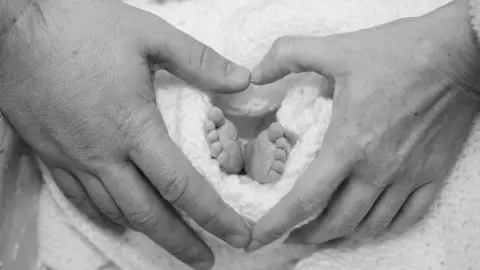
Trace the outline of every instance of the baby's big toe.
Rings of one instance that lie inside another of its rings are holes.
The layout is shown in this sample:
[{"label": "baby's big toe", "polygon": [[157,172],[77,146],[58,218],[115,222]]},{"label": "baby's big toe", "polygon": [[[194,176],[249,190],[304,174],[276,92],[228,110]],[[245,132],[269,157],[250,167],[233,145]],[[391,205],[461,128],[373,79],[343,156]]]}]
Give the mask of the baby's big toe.
[{"label": "baby's big toe", "polygon": [[284,136],[285,130],[281,124],[277,122],[273,122],[269,127],[266,132],[267,138],[270,142],[274,143],[280,138]]}]

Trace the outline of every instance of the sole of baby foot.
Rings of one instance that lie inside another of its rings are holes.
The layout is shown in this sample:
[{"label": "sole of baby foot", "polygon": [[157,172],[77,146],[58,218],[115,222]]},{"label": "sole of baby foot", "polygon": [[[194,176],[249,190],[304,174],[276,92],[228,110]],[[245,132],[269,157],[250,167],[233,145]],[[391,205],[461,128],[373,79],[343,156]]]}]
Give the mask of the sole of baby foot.
[{"label": "sole of baby foot", "polygon": [[224,115],[218,107],[212,107],[207,114],[207,120],[204,127],[207,141],[210,147],[211,157],[217,160],[221,169],[226,173],[233,174],[240,172],[244,166],[243,148],[242,144],[238,139],[238,134],[235,127]]},{"label": "sole of baby foot", "polygon": [[273,122],[267,129],[263,131],[252,141],[247,145],[246,154],[246,173],[254,180],[260,183],[270,183],[278,181],[282,177],[288,157],[290,151],[292,146],[286,136],[286,131],[282,125],[277,122]]}]

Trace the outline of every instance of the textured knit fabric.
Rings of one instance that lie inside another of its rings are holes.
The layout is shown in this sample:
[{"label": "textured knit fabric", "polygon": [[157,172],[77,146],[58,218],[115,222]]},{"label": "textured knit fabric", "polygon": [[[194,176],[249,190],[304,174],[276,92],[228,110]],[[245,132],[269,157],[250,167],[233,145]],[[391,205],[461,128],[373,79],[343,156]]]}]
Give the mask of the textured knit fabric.
[{"label": "textured knit fabric", "polygon": [[470,8],[470,14],[472,18],[472,26],[474,30],[478,40],[480,40],[480,0],[469,0]]}]

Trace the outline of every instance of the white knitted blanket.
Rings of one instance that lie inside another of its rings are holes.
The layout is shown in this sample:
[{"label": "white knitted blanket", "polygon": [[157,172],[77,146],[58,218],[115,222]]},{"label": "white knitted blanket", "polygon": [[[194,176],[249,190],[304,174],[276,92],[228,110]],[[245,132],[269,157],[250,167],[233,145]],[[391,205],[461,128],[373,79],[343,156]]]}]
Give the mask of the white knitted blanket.
[{"label": "white knitted blanket", "polygon": [[[303,269],[347,270],[376,269],[480,269],[480,154],[480,125],[477,124],[452,174],[446,183],[439,198],[425,220],[399,238],[367,239],[355,245],[313,251],[301,246],[288,246],[275,243],[253,254],[247,254],[229,247],[204,233],[216,256],[215,269]],[[373,0],[242,0],[233,1],[213,0],[190,0],[164,1],[130,0],[131,4],[160,16],[231,59],[250,68],[258,62],[278,36],[306,34],[323,35],[360,29],[402,17],[420,15],[448,2],[447,0],[415,0],[401,1]],[[317,80],[300,76],[289,82],[282,82],[241,95],[229,105],[233,113],[254,114],[271,110],[282,102],[277,117],[280,123],[301,136],[291,153],[283,179],[278,184],[261,186],[245,177],[223,175],[216,162],[210,158],[209,149],[203,134],[203,126],[207,111],[211,104],[209,96],[190,87],[169,75],[160,74],[157,81],[157,98],[170,134],[198,170],[211,182],[226,201],[239,212],[255,221],[287,192],[312,159],[321,142],[330,117],[331,102],[320,96],[321,87]],[[187,268],[139,233],[129,231],[124,235],[115,235],[92,224],[72,207],[57,188],[47,171],[43,167],[45,183],[41,198],[39,221],[40,258],[53,269],[78,270],[107,269],[137,270],[174,270]],[[275,99],[271,96],[278,92]]]}]

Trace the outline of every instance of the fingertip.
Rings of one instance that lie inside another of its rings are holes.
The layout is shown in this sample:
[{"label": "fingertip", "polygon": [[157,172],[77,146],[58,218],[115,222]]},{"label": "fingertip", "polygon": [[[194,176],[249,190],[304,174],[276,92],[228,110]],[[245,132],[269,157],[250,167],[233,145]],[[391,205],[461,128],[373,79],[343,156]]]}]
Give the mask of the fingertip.
[{"label": "fingertip", "polygon": [[290,74],[292,72],[287,68],[283,67],[271,61],[264,59],[255,67],[251,73],[250,82],[256,85],[262,85],[271,83],[276,81]]},{"label": "fingertip", "polygon": [[191,255],[189,255],[188,260],[183,260],[184,263],[188,265],[193,269],[198,270],[208,270],[212,269],[214,265],[215,259],[213,252],[205,245],[201,247],[191,247],[189,251],[187,252]]},{"label": "fingertip", "polygon": [[206,229],[211,232],[212,232],[231,246],[238,249],[242,249],[247,246],[251,239],[251,232],[250,225],[232,208],[225,203],[225,210],[221,212],[217,215],[222,218],[214,226],[213,224]]},{"label": "fingertip", "polygon": [[262,244],[262,243],[255,240],[250,243],[249,244],[245,249],[245,251],[250,253],[253,252],[257,251],[258,250],[264,246],[264,244]]},{"label": "fingertip", "polygon": [[238,89],[242,89],[242,90],[247,88],[249,84],[251,76],[251,74],[250,70],[243,66],[237,64],[233,62],[227,60],[228,62],[226,69],[226,73],[227,77],[233,85],[233,86],[237,85]]},{"label": "fingertip", "polygon": [[292,216],[284,215],[289,213],[289,211],[279,211],[282,207],[277,204],[272,210],[260,219],[253,227],[251,233],[251,239],[247,246],[246,246],[244,250],[249,253],[254,252],[270,244],[279,239],[288,233],[291,228],[295,218],[292,218]]},{"label": "fingertip", "polygon": [[262,72],[261,65],[257,65],[252,71],[251,73],[250,82],[254,84],[258,85],[262,84]]},{"label": "fingertip", "polygon": [[201,70],[195,71],[195,76],[198,80],[193,79],[202,89],[213,92],[223,94],[232,94],[244,91],[250,86],[250,82],[251,74],[250,70],[229,60],[218,54],[216,54],[217,62],[222,62],[225,64],[218,64],[210,68],[210,71]]},{"label": "fingertip", "polygon": [[281,211],[282,202],[280,202],[270,211],[257,222],[253,227],[251,231],[251,240],[245,248],[245,251],[249,252],[253,252],[260,249],[269,244],[277,240],[284,235],[291,226],[290,225],[292,222],[292,216],[284,215],[290,211]]},{"label": "fingertip", "polygon": [[233,234],[226,237],[226,242],[230,244],[233,247],[238,249],[245,248],[250,241],[250,237],[249,234],[246,234],[243,233],[239,234]]},{"label": "fingertip", "polygon": [[211,68],[209,72],[202,70],[194,71],[196,79],[189,79],[192,81],[203,89],[209,91],[222,94],[232,94],[241,92],[247,89],[250,85],[251,77],[251,73],[249,69],[241,65],[235,63],[218,54],[217,55],[218,61],[225,63],[223,65],[219,64]]},{"label": "fingertip", "polygon": [[189,265],[195,270],[209,270],[213,268],[213,262],[209,262],[202,261],[200,262]]}]

